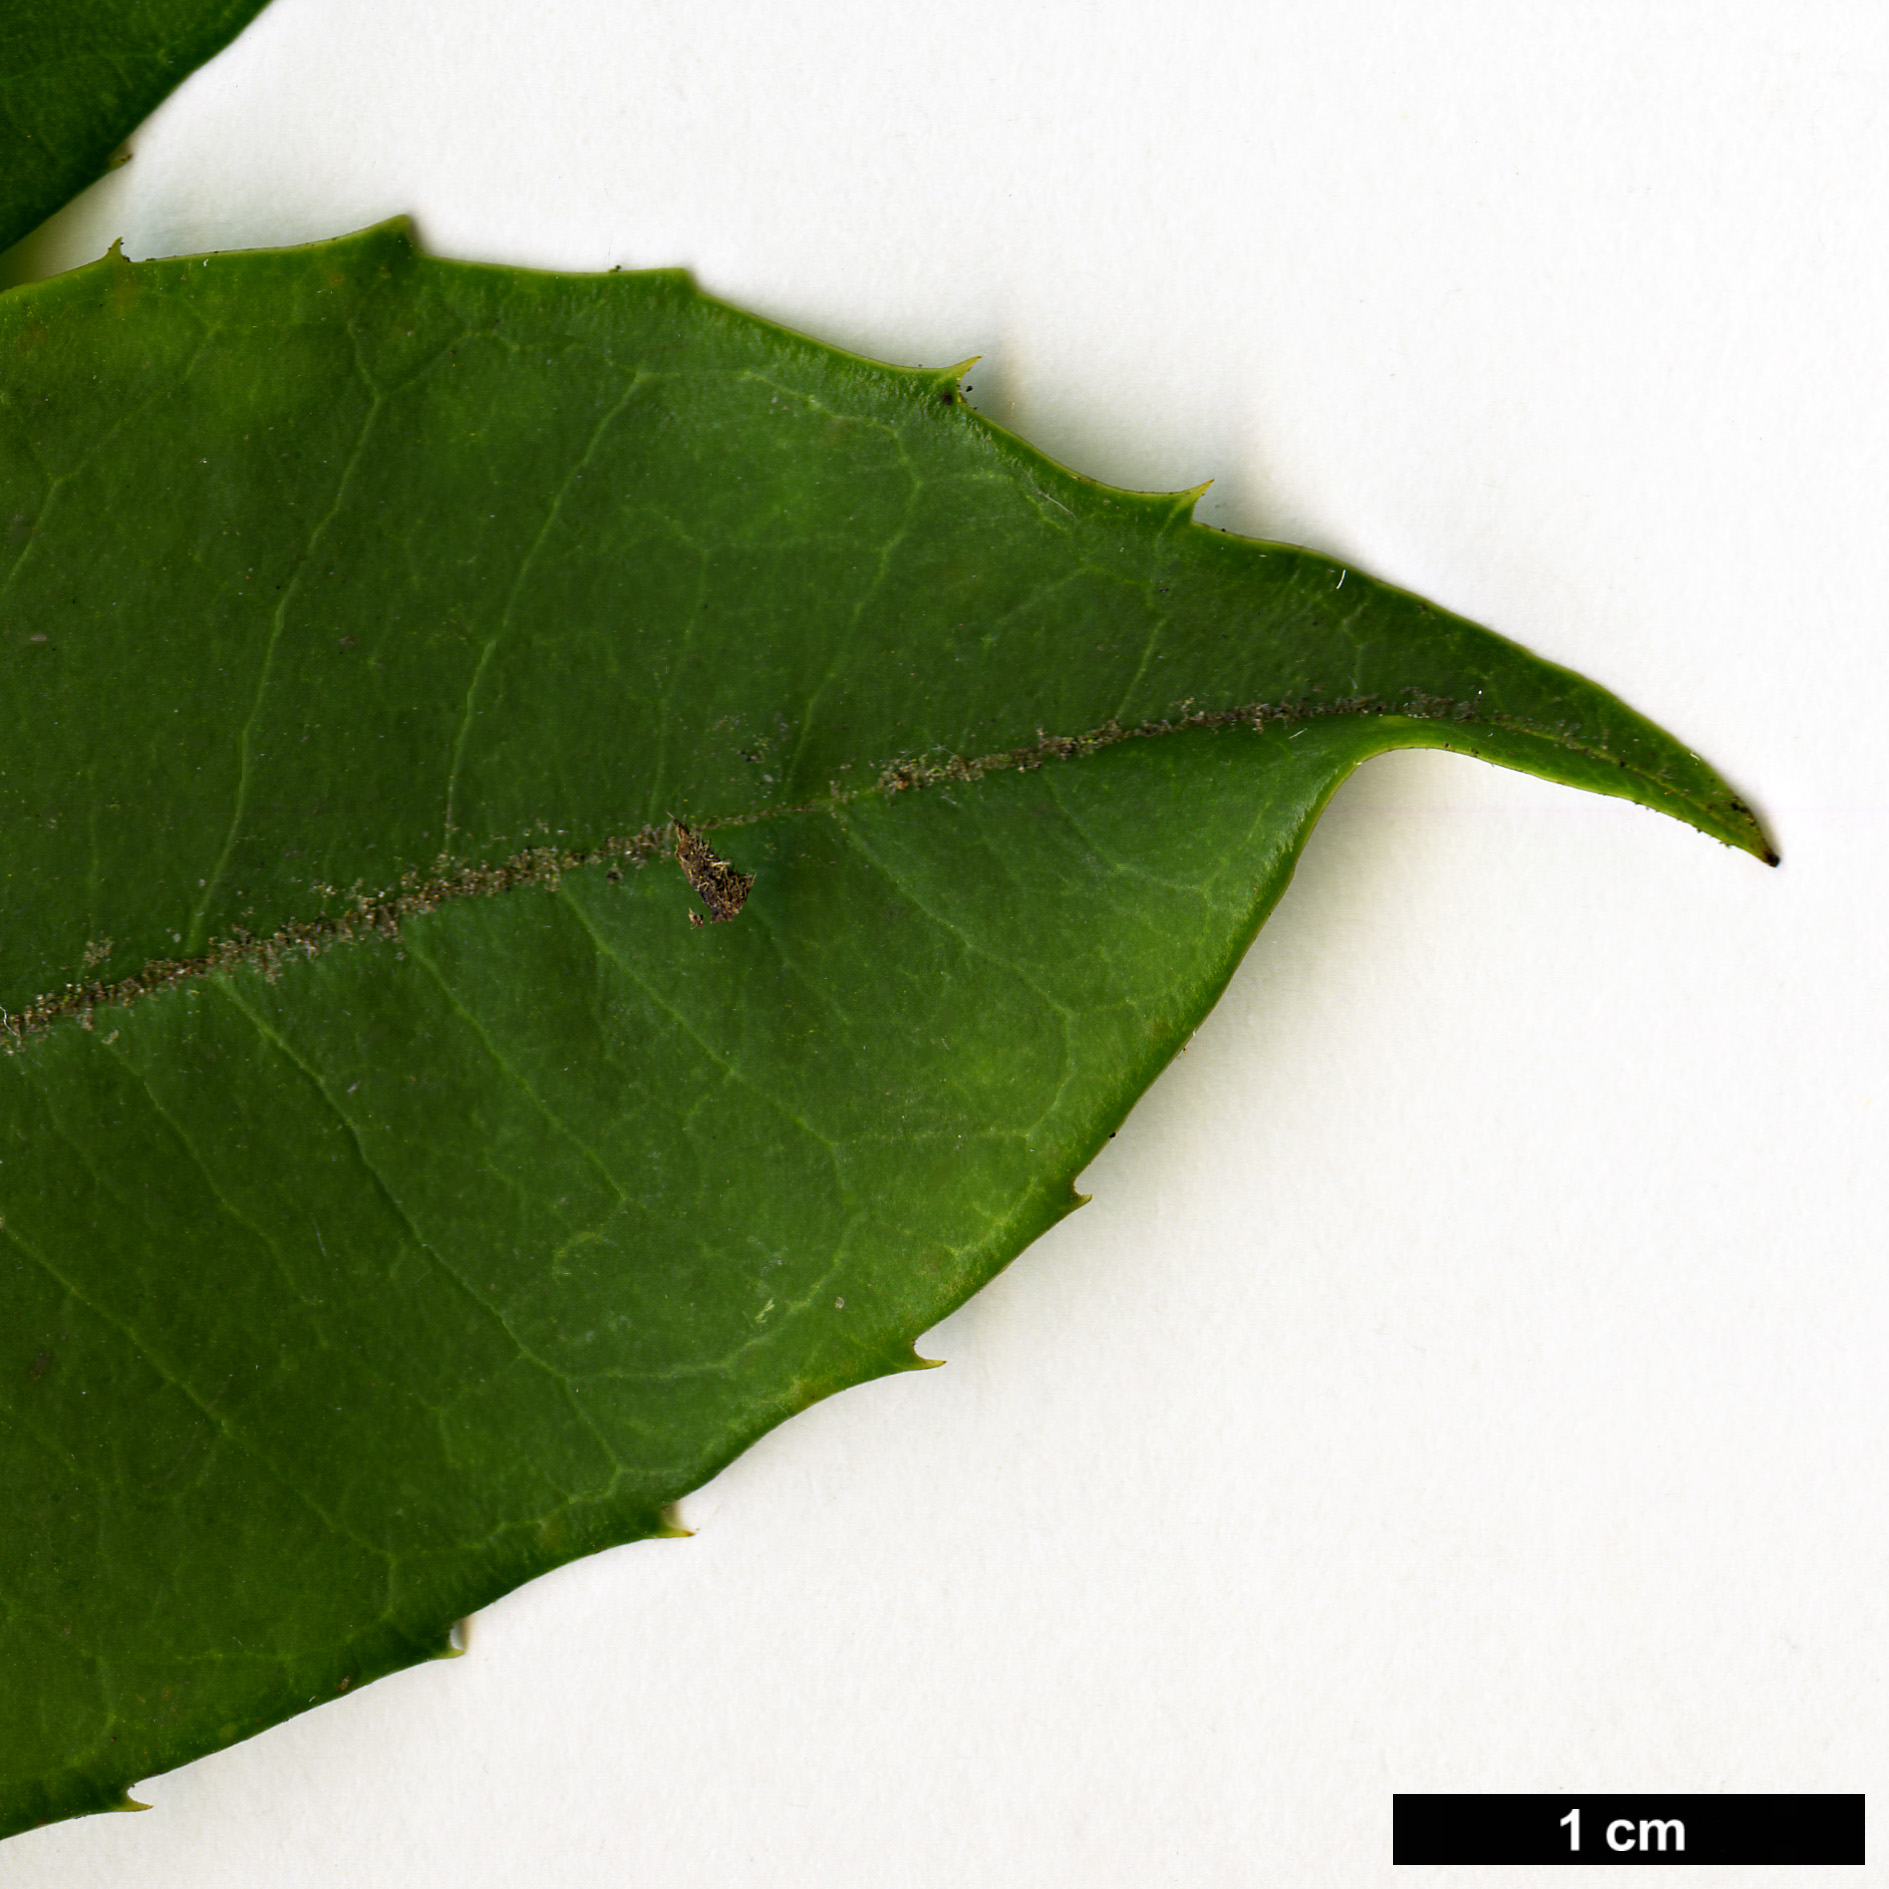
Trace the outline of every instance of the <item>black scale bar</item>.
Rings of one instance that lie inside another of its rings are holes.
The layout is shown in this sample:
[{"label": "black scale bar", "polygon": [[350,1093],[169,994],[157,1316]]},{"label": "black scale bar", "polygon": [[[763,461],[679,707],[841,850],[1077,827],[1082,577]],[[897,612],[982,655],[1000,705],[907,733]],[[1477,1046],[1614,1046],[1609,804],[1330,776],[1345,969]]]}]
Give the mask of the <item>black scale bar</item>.
[{"label": "black scale bar", "polygon": [[1585,1795],[1571,1794],[1396,1794],[1393,1799],[1393,1864],[1500,1865],[1540,1864],[1655,1866],[1698,1864],[1864,1864],[1864,1794]]}]

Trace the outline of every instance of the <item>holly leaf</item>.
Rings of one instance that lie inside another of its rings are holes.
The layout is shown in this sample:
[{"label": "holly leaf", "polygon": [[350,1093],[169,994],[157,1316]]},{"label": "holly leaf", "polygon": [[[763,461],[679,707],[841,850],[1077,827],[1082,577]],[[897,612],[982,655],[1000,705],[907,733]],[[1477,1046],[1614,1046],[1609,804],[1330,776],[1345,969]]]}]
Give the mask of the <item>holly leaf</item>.
[{"label": "holly leaf", "polygon": [[0,1828],[122,1804],[124,1787],[446,1647],[452,1622],[565,1559],[668,1529],[667,1509],[778,1421],[843,1387],[920,1365],[912,1341],[1079,1203],[1071,1182],[1221,992],[1338,783],[1385,748],[1438,746],[1635,801],[1769,858],[1753,816],[1699,758],[1590,682],[1329,558],[1192,524],[1193,495],[1112,491],[1058,467],[965,405],[958,373],[889,368],[827,348],[701,296],[681,272],[568,277],[426,259],[396,223],[327,245],[131,265],[118,255],[0,301],[0,685],[13,738],[0,759],[7,1047],[0,1064],[0,1450],[15,1523],[0,1546]]},{"label": "holly leaf", "polygon": [[10,0],[6,22],[0,25],[0,250],[7,249],[110,168],[113,150],[198,66],[227,44],[261,9],[261,0]]}]

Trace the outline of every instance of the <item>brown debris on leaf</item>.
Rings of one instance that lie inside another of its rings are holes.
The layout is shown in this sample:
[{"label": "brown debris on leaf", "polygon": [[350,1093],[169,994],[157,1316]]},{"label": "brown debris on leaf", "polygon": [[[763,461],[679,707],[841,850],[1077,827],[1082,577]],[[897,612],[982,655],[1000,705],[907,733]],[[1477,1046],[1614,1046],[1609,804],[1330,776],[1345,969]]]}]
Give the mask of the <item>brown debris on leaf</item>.
[{"label": "brown debris on leaf", "polygon": [[[375,936],[390,941],[398,938],[402,922],[463,898],[495,895],[527,887],[555,891],[562,874],[604,865],[612,882],[620,882],[624,865],[640,868],[663,853],[661,830],[649,826],[630,839],[612,838],[587,851],[550,846],[531,847],[495,865],[453,867],[443,860],[430,878],[410,870],[394,891],[375,894],[353,892],[343,910],[284,925],[264,938],[240,928],[191,959],[152,959],[132,974],[108,983],[93,976],[40,996],[19,1012],[0,1008],[0,1054],[9,1054],[62,1020],[74,1019],[89,1032],[99,1009],[128,1004],[216,973],[245,968],[259,970],[272,982],[286,963],[323,956],[330,948]],[[88,972],[110,957],[112,942],[89,943],[79,968]],[[324,896],[339,897],[334,888],[321,886]]]},{"label": "brown debris on leaf", "polygon": [[693,926],[730,921],[740,913],[753,884],[753,874],[742,874],[679,821],[675,825],[675,855],[687,881],[708,908],[708,919],[692,913],[689,921]]}]

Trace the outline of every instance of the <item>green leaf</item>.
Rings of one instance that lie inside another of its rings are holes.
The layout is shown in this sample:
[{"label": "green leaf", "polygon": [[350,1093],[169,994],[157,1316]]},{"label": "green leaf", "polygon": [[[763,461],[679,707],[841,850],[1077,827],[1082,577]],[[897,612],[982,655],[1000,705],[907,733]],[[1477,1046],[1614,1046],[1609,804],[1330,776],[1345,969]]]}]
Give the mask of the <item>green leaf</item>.
[{"label": "green leaf", "polygon": [[223,47],[260,11],[264,0],[9,0],[6,23],[0,26],[0,251],[8,248],[109,169],[112,152],[191,72]]},{"label": "green leaf", "polygon": [[703,298],[679,272],[570,278],[423,259],[397,224],[305,249],[132,265],[117,256],[0,301],[0,518],[12,520],[0,586],[0,815],[11,1054],[0,1060],[0,1451],[15,1524],[0,1548],[0,1828],[120,1803],[124,1786],[445,1647],[452,1621],[564,1559],[665,1529],[665,1509],[782,1418],[845,1386],[916,1365],[911,1342],[1077,1204],[1071,1181],[1216,999],[1344,775],[1388,747],[1441,746],[1639,802],[1768,858],[1753,818],[1704,762],[1603,691],[1484,630],[1315,554],[1194,526],[1191,495],[1119,493],[1060,469],[965,406],[957,373],[883,368]]}]

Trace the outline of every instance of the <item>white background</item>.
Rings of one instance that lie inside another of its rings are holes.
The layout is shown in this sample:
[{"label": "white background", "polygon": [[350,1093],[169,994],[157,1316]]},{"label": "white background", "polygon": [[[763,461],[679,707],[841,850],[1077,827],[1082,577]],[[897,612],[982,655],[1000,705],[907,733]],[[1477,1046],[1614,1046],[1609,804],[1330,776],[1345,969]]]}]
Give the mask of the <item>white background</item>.
[{"label": "white background", "polygon": [[0,1848],[4,1885],[847,1886],[1362,1884],[1450,1878],[1388,1865],[1392,1791],[1862,1791],[1889,1810],[1889,1286],[1885,1282],[1885,938],[1889,21],[1875,4],[1407,4],[1405,0],[1058,0],[652,4],[645,0],[280,0],[133,139],[135,158],[41,239],[41,264],[313,240],[408,210],[436,252],[579,269],[683,263],[723,297],[878,357],[938,366],[981,351],[972,400],[1079,470],[1139,488],[1217,480],[1202,518],[1337,553],[1590,673],[1701,749],[1759,806],[1786,858],[1776,873],[1643,811],[1434,754],[1380,759],[1340,795],[1229,996],[1082,1183],[1095,1200],[920,1347],[951,1367],[850,1392],[780,1430],[685,1506],[694,1540],[637,1545],[558,1572],[474,1620],[468,1657],[404,1673],[138,1791],[156,1810],[37,1831]]}]

